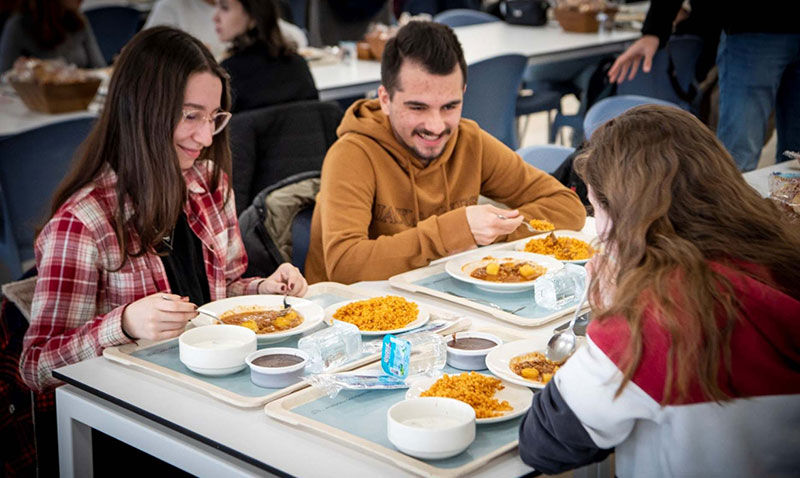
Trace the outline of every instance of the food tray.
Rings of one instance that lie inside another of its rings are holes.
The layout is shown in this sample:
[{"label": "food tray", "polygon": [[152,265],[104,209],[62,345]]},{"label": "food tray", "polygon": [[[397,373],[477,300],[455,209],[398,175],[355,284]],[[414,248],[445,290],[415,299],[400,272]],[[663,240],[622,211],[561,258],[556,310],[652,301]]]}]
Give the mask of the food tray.
[{"label": "food tray", "polygon": [[[179,358],[178,339],[174,339],[142,346],[133,344],[104,349],[103,355],[106,359],[142,370],[210,395],[229,404],[240,407],[257,407],[307,386],[306,382],[300,382],[281,389],[260,388],[251,382],[249,376],[250,372],[248,368],[229,376],[213,377],[196,374],[185,367]],[[381,294],[375,292],[362,290],[353,287],[330,282],[311,285],[305,298],[323,307],[346,300],[370,298]],[[379,359],[379,353],[373,353],[343,365],[338,371],[348,370],[374,362]],[[300,336],[293,336],[281,342],[266,344],[259,344],[258,348],[275,347],[296,347]],[[435,308],[430,308],[433,317],[444,318]],[[309,333],[325,326],[321,324]],[[446,329],[440,332],[445,333]]]},{"label": "food tray", "polygon": [[[553,311],[540,307],[535,303],[533,289],[512,293],[495,293],[479,289],[472,285],[453,278],[445,271],[445,262],[440,263],[393,276],[389,280],[390,285],[401,290],[425,294],[480,311],[496,319],[527,327],[539,327],[569,315],[574,312],[577,305],[577,299],[561,310]],[[487,253],[491,251],[513,250],[518,242],[526,242],[531,238],[526,238],[486,250]],[[471,300],[474,299],[491,302],[507,310],[503,310]],[[508,312],[524,305],[523,309],[515,313]],[[588,310],[588,304],[583,308]],[[463,296],[459,297],[450,292]]]},{"label": "food tray", "polygon": [[[405,399],[407,389],[389,390],[343,390],[333,399],[329,398],[320,387],[311,387],[266,405],[265,412],[268,416],[298,427],[302,427],[390,462],[405,470],[424,476],[454,477],[463,475],[479,468],[499,456],[517,447],[519,424],[524,416],[497,423],[479,425],[476,429],[476,439],[467,450],[454,457],[438,460],[423,460],[403,454],[390,443],[387,436],[387,411],[394,404]],[[449,374],[458,374],[462,372],[448,366],[442,371]],[[479,373],[492,375],[487,369]]]}]

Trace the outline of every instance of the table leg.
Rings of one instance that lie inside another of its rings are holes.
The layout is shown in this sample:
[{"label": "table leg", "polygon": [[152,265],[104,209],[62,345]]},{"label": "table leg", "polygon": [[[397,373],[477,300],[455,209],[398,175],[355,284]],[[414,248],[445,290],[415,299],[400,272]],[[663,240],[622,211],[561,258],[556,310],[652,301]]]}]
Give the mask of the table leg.
[{"label": "table leg", "polygon": [[74,419],[76,402],[71,396],[60,393],[61,389],[57,389],[56,394],[57,421],[58,433],[58,447],[60,475],[62,478],[85,477],[93,477],[93,468],[92,445],[91,427]]},{"label": "table leg", "polygon": [[56,400],[58,419],[60,474],[64,478],[91,477],[93,473],[92,464],[91,430],[95,429],[196,476],[223,476],[227,478],[261,476],[277,476],[251,464],[235,458],[230,455],[126,409],[69,385],[64,385],[56,389]]}]

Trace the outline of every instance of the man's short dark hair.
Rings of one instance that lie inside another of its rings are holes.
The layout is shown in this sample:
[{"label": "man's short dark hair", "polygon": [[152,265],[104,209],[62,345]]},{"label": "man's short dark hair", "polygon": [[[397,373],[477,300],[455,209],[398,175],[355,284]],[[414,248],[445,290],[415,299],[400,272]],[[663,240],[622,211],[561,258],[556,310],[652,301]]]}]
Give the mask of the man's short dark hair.
[{"label": "man's short dark hair", "polygon": [[446,75],[451,73],[457,65],[460,67],[464,85],[467,80],[467,67],[462,48],[455,34],[451,28],[442,24],[426,21],[412,21],[400,29],[395,36],[387,41],[381,60],[381,82],[391,97],[398,86],[400,68],[405,60],[411,60],[420,64],[431,74],[440,75]]}]

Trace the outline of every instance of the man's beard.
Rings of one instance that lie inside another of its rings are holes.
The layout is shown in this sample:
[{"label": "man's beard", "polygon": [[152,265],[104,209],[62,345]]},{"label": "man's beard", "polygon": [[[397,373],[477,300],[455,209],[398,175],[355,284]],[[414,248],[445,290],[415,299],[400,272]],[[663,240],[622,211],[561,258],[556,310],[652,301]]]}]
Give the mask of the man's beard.
[{"label": "man's beard", "polygon": [[[412,144],[410,144],[403,140],[393,127],[393,131],[395,136],[405,148],[411,152],[413,156],[427,166],[430,163],[442,155],[446,146],[446,141],[441,145],[441,149],[438,153],[431,155],[427,155],[417,149],[417,147]],[[435,134],[424,129],[414,129],[411,134],[412,140],[415,135],[435,135]],[[452,130],[448,128],[436,136],[442,137],[451,135]]]}]

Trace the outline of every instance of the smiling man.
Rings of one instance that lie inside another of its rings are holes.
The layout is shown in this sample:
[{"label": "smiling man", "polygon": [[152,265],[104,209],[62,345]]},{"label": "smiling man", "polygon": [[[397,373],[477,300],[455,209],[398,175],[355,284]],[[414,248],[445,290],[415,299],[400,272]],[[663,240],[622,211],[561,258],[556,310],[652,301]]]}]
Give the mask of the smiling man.
[{"label": "smiling man", "polygon": [[[526,164],[516,153],[478,127],[474,121],[460,118],[467,81],[467,67],[460,44],[450,27],[430,22],[410,22],[388,41],[383,54],[378,99],[356,101],[348,110],[337,132],[340,138],[329,150],[323,165],[321,187],[312,221],[311,242],[305,267],[308,282],[331,280],[344,283],[386,279],[393,275],[427,265],[432,260],[481,245],[520,238],[530,233],[519,227],[524,217],[550,220],[559,229],[581,229],[586,213],[576,195],[545,173]],[[509,210],[477,204],[479,194],[516,209]]]}]

